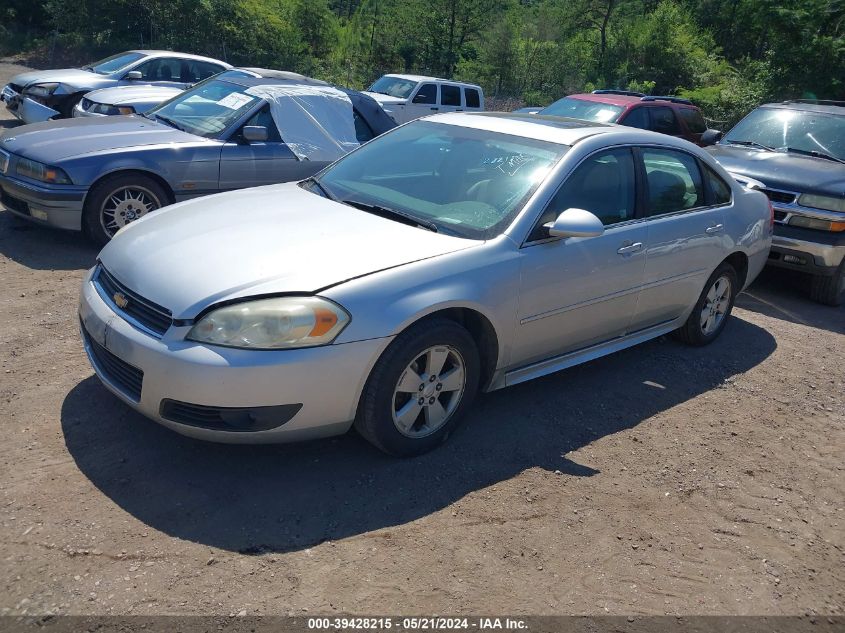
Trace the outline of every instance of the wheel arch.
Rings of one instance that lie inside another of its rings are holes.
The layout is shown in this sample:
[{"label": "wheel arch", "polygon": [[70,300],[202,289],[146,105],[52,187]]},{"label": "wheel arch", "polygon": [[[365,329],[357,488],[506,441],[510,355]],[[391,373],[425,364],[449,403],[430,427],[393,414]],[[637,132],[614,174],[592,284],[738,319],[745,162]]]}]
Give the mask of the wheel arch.
[{"label": "wheel arch", "polygon": [[129,174],[136,174],[151,178],[153,180],[163,188],[168,198],[167,204],[173,204],[175,201],[175,195],[173,189],[168,181],[160,175],[148,169],[132,166],[134,167],[119,167],[99,175],[91,184],[86,194],[84,202],[87,205],[92,190],[107,180],[112,178]]},{"label": "wheel arch", "polygon": [[737,292],[741,291],[745,286],[748,274],[749,266],[749,258],[743,251],[735,251],[723,260],[719,265],[726,263],[733,267],[737,275],[739,288]]}]

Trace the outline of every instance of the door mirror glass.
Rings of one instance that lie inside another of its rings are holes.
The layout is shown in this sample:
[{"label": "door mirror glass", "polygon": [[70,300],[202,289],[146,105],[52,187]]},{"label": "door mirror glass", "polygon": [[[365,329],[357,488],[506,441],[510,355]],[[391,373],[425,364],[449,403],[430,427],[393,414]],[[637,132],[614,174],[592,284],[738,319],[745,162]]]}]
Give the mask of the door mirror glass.
[{"label": "door mirror glass", "polygon": [[125,77],[128,80],[133,81],[137,80],[141,80],[143,76],[141,71],[137,70],[133,70],[128,72]]},{"label": "door mirror glass", "polygon": [[723,135],[723,131],[712,129],[708,129],[704,132],[703,132],[701,137],[700,142],[702,146],[708,146],[713,145],[720,141]]},{"label": "door mirror glass", "polygon": [[245,141],[250,142],[267,142],[269,135],[267,127],[254,125],[255,126],[244,126],[242,129],[242,136]]},{"label": "door mirror glass", "polygon": [[596,237],[604,234],[604,226],[601,220],[597,216],[590,212],[583,209],[569,208],[561,213],[554,222],[551,222],[544,225],[551,237]]}]

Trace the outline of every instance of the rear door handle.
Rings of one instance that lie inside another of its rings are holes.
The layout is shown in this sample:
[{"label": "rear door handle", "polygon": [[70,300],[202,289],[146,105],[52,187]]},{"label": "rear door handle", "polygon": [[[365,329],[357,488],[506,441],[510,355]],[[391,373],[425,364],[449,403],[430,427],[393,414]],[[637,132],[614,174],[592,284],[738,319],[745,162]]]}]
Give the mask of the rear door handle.
[{"label": "rear door handle", "polygon": [[430,110],[434,111],[438,111],[440,109],[437,107],[431,107]]},{"label": "rear door handle", "polygon": [[708,234],[714,234],[722,231],[724,227],[724,225],[720,223],[709,227],[704,230]]},{"label": "rear door handle", "polygon": [[623,255],[638,252],[643,249],[643,244],[639,242],[636,242],[631,244],[620,247],[616,252]]}]

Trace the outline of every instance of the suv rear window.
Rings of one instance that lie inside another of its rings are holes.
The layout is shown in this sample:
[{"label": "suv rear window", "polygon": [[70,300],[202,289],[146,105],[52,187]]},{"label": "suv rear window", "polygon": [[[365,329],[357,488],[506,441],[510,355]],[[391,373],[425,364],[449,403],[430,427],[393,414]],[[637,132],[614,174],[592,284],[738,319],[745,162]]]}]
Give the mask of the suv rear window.
[{"label": "suv rear window", "polygon": [[471,88],[465,88],[465,93],[466,107],[471,108],[476,108],[480,107],[480,98],[478,90]]},{"label": "suv rear window", "polygon": [[707,127],[703,117],[700,111],[692,108],[683,107],[679,109],[680,114],[690,131],[697,134],[706,131]]}]

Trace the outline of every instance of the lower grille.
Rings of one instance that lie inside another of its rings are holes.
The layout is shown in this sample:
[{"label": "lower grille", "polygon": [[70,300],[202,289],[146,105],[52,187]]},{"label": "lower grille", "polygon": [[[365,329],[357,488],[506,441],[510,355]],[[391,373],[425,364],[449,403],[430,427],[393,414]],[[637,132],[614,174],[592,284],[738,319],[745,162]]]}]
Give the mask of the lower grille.
[{"label": "lower grille", "polygon": [[172,323],[172,315],[170,311],[142,297],[125,286],[100,265],[95,273],[93,281],[101,293],[127,321],[155,336],[160,337],[165,333]]},{"label": "lower grille", "polygon": [[0,203],[9,210],[25,215],[29,216],[30,212],[29,205],[25,202],[12,196],[0,188]]},{"label": "lower grille", "polygon": [[775,210],[774,211],[774,217],[775,221],[779,222],[783,222],[786,219],[787,213],[783,211]]},{"label": "lower grille", "polygon": [[143,380],[143,371],[127,363],[96,342],[87,332],[83,325],[82,330],[83,334],[98,368],[107,379],[120,388],[125,394],[136,402],[140,402]]},{"label": "lower grille", "polygon": [[761,190],[768,196],[771,201],[784,204],[790,204],[795,201],[797,196],[793,193],[767,189]]},{"label": "lower grille", "polygon": [[168,399],[161,402],[160,413],[161,417],[179,423],[206,429],[234,432],[253,432],[278,428],[292,419],[302,407],[302,403],[275,406],[253,407],[214,407],[194,404]]}]

